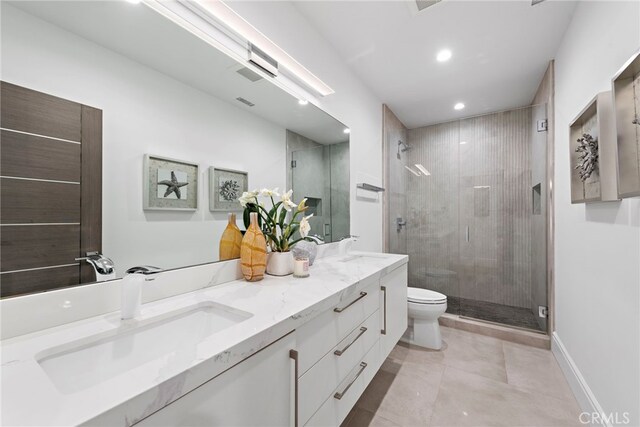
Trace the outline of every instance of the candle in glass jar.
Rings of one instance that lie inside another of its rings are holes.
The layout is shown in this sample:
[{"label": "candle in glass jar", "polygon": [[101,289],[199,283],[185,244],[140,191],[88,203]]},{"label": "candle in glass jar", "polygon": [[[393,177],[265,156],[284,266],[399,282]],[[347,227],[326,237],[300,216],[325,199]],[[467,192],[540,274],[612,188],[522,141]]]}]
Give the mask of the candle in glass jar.
[{"label": "candle in glass jar", "polygon": [[309,257],[296,257],[294,260],[294,269],[293,273],[294,277],[300,278],[304,278],[310,276],[309,269]]}]

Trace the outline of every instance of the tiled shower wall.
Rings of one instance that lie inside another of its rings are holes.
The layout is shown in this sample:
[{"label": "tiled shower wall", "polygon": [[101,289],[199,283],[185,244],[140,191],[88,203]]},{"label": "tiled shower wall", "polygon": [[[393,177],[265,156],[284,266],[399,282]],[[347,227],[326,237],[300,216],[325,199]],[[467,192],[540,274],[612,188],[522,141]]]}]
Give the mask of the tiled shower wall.
[{"label": "tiled shower wall", "polygon": [[460,261],[460,241],[463,236],[459,228],[459,220],[460,180],[459,176],[460,126],[459,122],[452,122],[408,130],[408,141],[412,149],[407,153],[410,165],[422,164],[432,175],[418,177],[405,171],[407,177],[406,192],[408,217],[407,232],[407,252],[410,256],[409,271],[409,282],[411,286],[431,289],[449,296],[460,297],[459,281]]},{"label": "tiled shower wall", "polygon": [[386,250],[390,253],[407,254],[407,232],[406,227],[400,231],[397,231],[396,219],[400,218],[407,219],[407,213],[406,186],[409,173],[405,168],[407,164],[407,153],[401,153],[401,158],[397,159],[398,141],[408,142],[406,128],[388,107],[384,104],[383,109],[385,148],[385,155],[388,160],[385,171],[386,193],[386,208],[387,212],[386,219],[387,237]]},{"label": "tiled shower wall", "polygon": [[[544,228],[534,231],[532,181],[532,130],[535,126],[532,108],[525,108],[408,130],[408,142],[413,148],[405,154],[409,165],[422,164],[432,175],[416,177],[405,170],[407,217],[407,252],[410,256],[409,279],[411,286],[428,288],[452,296],[513,306],[531,308],[534,263],[532,253],[534,232],[544,240]],[[390,158],[390,171],[403,169],[393,154]],[[535,268],[547,269],[537,260]]]}]

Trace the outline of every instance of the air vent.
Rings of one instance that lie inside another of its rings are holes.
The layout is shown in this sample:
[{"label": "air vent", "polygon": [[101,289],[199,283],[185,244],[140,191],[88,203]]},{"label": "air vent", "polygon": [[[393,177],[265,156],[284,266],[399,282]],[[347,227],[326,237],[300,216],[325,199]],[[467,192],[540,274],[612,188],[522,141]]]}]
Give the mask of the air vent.
[{"label": "air vent", "polygon": [[254,82],[258,81],[262,79],[262,77],[253,71],[246,67],[244,67],[238,70],[237,69],[237,73],[244,77],[252,82]]},{"label": "air vent", "polygon": [[236,100],[250,107],[253,107],[255,104],[241,97],[237,97]]},{"label": "air vent", "polygon": [[421,11],[440,2],[442,0],[416,0],[416,3],[419,11]]}]

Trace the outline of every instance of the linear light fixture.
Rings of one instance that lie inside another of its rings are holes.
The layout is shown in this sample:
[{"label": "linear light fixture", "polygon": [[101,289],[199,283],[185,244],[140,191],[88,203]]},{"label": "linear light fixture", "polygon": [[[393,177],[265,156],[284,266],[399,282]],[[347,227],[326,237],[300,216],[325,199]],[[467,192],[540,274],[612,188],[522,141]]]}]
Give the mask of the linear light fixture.
[{"label": "linear light fixture", "polygon": [[427,176],[431,175],[429,171],[421,164],[415,164],[416,168],[426,176]]},{"label": "linear light fixture", "polygon": [[255,46],[278,63],[278,68],[283,67],[282,71],[305,85],[321,96],[331,95],[335,91],[298,62],[281,48],[220,0],[142,0],[145,4],[194,34],[227,53],[247,61],[249,53],[249,44]]},{"label": "linear light fixture", "polygon": [[405,168],[409,171],[416,176],[421,176],[421,174],[419,172],[415,171],[411,168],[410,167],[405,165]]}]

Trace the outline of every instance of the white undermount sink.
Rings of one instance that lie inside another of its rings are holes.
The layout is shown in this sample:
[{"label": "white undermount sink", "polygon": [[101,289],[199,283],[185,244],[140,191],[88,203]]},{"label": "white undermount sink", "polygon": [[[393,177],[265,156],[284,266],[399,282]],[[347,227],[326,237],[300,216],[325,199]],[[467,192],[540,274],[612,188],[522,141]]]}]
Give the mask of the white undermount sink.
[{"label": "white undermount sink", "polygon": [[[66,394],[78,392],[158,359],[167,359],[173,366],[189,364],[195,359],[197,345],[210,336],[250,318],[252,314],[213,302],[204,302],[149,319],[134,325],[126,324],[114,330],[99,334],[44,351],[35,358],[60,392]],[[184,370],[190,366],[181,366]]]},{"label": "white undermount sink", "polygon": [[354,254],[348,254],[339,259],[339,262],[347,262],[364,259],[382,259],[386,258],[385,256],[381,255],[374,255]]}]

